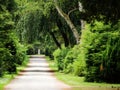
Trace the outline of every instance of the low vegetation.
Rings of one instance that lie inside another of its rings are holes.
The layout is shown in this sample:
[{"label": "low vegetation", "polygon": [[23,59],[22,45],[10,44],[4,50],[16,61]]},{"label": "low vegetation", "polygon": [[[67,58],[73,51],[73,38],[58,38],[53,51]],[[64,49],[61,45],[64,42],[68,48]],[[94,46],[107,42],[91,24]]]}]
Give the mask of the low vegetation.
[{"label": "low vegetation", "polygon": [[76,76],[73,74],[66,74],[62,72],[58,71],[58,69],[55,63],[55,61],[51,60],[48,58],[47,59],[49,63],[50,68],[55,71],[55,76],[60,80],[69,85],[74,89],[72,90],[81,90],[79,89],[83,90],[87,90],[85,89],[89,88],[89,90],[93,90],[91,89],[96,90],[101,90],[99,89],[106,90],[116,90],[120,88],[120,84],[114,84],[104,83],[90,82],[85,82],[85,77],[83,76]]},{"label": "low vegetation", "polygon": [[29,56],[27,56],[24,61],[22,65],[18,67],[17,66],[16,73],[8,74],[9,73],[4,74],[1,78],[0,76],[0,90],[4,90],[3,89],[5,86],[6,85],[13,79],[14,79],[15,76],[19,74],[19,72],[25,68],[29,60],[29,58],[28,60]]},{"label": "low vegetation", "polygon": [[100,22],[96,21],[92,26],[89,24],[87,24],[85,30],[84,29],[81,38],[81,44],[77,45],[72,48],[64,47],[61,48],[63,49],[58,49],[54,51],[53,56],[59,71],[61,71],[64,73],[70,73],[79,76],[85,76],[85,81],[92,82],[97,82],[116,83],[120,83],[120,77],[119,79],[120,73],[119,56],[120,52],[119,45],[120,45],[119,36],[120,33],[119,32],[120,30],[119,23],[115,25],[111,26],[110,24],[106,25],[102,22]]}]

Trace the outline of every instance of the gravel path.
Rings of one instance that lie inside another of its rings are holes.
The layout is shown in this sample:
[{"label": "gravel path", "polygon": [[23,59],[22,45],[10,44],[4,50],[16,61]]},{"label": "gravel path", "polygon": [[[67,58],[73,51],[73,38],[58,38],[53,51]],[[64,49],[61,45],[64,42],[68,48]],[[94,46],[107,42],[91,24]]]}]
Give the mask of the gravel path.
[{"label": "gravel path", "polygon": [[14,77],[16,78],[9,83],[11,84],[8,84],[5,88],[5,90],[70,90],[70,86],[66,85],[58,80],[54,77],[54,72],[51,70],[50,69],[48,66],[48,64],[44,57],[45,56],[32,56],[30,59],[30,61],[28,65],[28,67],[27,67],[16,77]]}]

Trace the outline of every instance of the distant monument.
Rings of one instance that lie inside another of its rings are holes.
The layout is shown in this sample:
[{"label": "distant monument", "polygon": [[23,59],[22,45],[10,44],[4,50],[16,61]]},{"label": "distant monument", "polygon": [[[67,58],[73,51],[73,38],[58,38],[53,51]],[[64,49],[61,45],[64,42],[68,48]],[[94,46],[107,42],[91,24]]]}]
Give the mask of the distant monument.
[{"label": "distant monument", "polygon": [[38,55],[40,55],[40,49],[38,49]]}]

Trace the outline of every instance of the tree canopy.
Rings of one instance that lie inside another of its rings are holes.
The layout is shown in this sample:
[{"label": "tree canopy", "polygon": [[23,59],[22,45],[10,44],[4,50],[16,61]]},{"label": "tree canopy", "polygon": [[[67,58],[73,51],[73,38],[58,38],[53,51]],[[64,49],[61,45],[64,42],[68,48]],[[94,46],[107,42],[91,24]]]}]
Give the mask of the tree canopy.
[{"label": "tree canopy", "polygon": [[96,20],[103,20],[107,23],[108,22],[114,23],[118,21],[120,19],[119,15],[120,17],[120,9],[119,11],[120,5],[119,0],[113,1],[115,0],[108,0],[110,1],[106,0],[107,1],[102,0],[98,1],[100,0],[88,0],[90,1],[86,0],[78,0],[82,3],[84,10],[84,12],[82,12],[82,15],[84,19],[90,22],[90,21],[98,19]]},{"label": "tree canopy", "polygon": [[55,60],[57,66],[59,71],[66,73],[71,73],[80,76],[84,76],[86,81],[93,82],[101,82],[116,83],[120,83],[120,78],[119,80],[120,72],[120,63],[119,59],[120,49],[119,50],[120,42],[119,38],[120,32],[120,16],[120,1],[118,0],[115,1],[111,0],[82,0],[3,0],[5,1],[0,0],[0,76],[2,76],[6,73],[15,73],[17,66],[22,65],[25,60],[26,54],[36,54],[37,50],[41,49],[42,54],[46,54]]}]

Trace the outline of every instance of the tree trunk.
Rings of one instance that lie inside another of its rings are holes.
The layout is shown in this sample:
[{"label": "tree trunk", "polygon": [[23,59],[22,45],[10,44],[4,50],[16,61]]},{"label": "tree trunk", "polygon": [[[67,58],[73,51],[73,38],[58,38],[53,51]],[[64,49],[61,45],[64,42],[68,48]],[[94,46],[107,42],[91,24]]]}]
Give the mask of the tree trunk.
[{"label": "tree trunk", "polygon": [[68,15],[62,11],[63,10],[59,7],[58,2],[57,0],[54,0],[55,4],[55,6],[58,12],[65,20],[71,29],[76,40],[76,43],[79,44],[80,39],[79,34],[76,28],[72,22],[69,16],[70,15]]},{"label": "tree trunk", "polygon": [[[85,25],[86,23],[83,19],[79,20],[81,21],[81,30],[84,30],[85,29]],[[82,4],[80,3],[82,2],[78,2],[79,7],[79,11],[82,12],[84,11],[83,8]]]},{"label": "tree trunk", "polygon": [[65,46],[68,47],[69,45],[69,40],[67,34],[63,31],[63,27],[62,23],[58,18],[57,25],[58,26],[60,33],[61,33],[64,40]]},{"label": "tree trunk", "polygon": [[66,33],[63,32],[65,31],[60,30],[60,34],[61,33],[65,43],[65,47],[68,47],[69,45],[69,40]]},{"label": "tree trunk", "polygon": [[[86,22],[82,19],[80,20],[81,24],[81,33],[83,29],[84,30],[85,30],[85,26]],[[79,11],[82,12],[84,11],[83,8],[82,4],[80,3],[82,2],[78,2],[79,7]]]},{"label": "tree trunk", "polygon": [[53,39],[56,45],[61,49],[61,45],[60,44],[57,40],[53,32],[49,32]]}]

